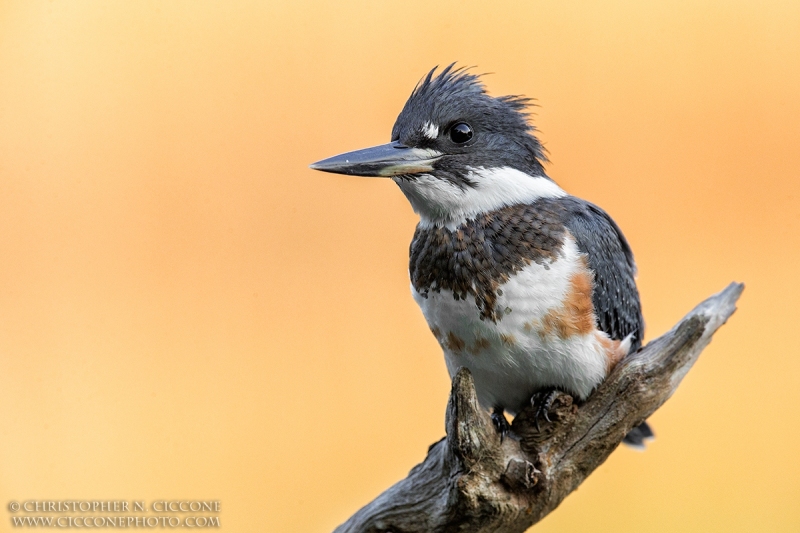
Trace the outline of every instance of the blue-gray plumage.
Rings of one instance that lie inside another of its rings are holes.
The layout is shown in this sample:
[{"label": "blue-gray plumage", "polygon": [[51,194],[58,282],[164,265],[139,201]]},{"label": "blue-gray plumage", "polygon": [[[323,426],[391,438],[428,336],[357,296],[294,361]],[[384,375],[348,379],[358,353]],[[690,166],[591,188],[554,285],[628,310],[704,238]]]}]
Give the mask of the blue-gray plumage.
[{"label": "blue-gray plumage", "polygon": [[623,339],[633,334],[630,350],[635,351],[641,346],[644,324],[638,291],[635,282],[636,269],[632,252],[628,243],[618,226],[602,209],[590,203],[575,197],[559,199],[568,211],[564,223],[575,238],[580,251],[586,254],[590,268],[594,273],[594,287],[592,298],[599,329],[607,333],[611,339]]},{"label": "blue-gray plumage", "polygon": [[[350,175],[389,177],[399,186],[421,218],[410,248],[409,269],[413,294],[442,349],[451,376],[463,365],[472,371],[480,404],[495,411],[493,416],[501,432],[509,429],[502,412],[516,413],[534,400],[545,417],[551,390],[561,389],[584,401],[620,359],[641,346],[644,328],[631,249],[616,223],[601,208],[566,193],[544,173],[546,157],[525,109],[530,100],[517,96],[491,97],[477,76],[451,65],[435,77],[433,69],[415,88],[396,121],[389,144],[339,155],[311,165],[313,169]],[[628,435],[626,441],[637,446],[652,434],[645,422]]]}]

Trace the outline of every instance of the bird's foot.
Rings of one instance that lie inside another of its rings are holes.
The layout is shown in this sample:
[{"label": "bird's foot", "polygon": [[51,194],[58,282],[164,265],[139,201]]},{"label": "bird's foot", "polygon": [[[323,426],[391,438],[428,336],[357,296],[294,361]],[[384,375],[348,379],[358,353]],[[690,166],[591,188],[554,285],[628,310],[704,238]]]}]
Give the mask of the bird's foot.
[{"label": "bird's foot", "polygon": [[542,419],[549,423],[553,423],[549,415],[555,399],[557,398],[560,392],[558,389],[552,388],[550,389],[545,389],[534,394],[531,398],[531,404],[535,409],[534,420],[537,431],[541,431],[540,424]]},{"label": "bird's foot", "polygon": [[530,406],[523,409],[516,416],[512,424],[513,434],[518,436],[524,449],[530,451],[538,450],[541,445],[562,429],[577,415],[578,405],[570,394],[554,388],[548,388],[535,393],[530,400]]},{"label": "bird's foot", "polygon": [[511,431],[511,426],[508,422],[504,414],[504,408],[500,407],[496,407],[492,409],[491,417],[492,421],[495,427],[500,435],[500,438],[501,444]]}]

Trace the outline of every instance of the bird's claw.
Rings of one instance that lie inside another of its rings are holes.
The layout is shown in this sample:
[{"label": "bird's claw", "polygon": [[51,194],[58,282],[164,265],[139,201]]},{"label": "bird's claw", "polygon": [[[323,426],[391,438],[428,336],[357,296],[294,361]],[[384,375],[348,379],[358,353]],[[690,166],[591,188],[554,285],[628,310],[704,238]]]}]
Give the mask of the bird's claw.
[{"label": "bird's claw", "polygon": [[495,408],[492,410],[491,417],[492,421],[500,436],[500,442],[502,443],[507,435],[511,432],[511,427],[506,418],[504,414],[504,408]]},{"label": "bird's claw", "polygon": [[531,396],[531,405],[536,408],[534,418],[535,424],[537,431],[541,431],[540,422],[542,418],[549,423],[553,422],[549,416],[549,412],[555,400],[559,393],[558,389],[551,389],[547,390],[541,391]]}]

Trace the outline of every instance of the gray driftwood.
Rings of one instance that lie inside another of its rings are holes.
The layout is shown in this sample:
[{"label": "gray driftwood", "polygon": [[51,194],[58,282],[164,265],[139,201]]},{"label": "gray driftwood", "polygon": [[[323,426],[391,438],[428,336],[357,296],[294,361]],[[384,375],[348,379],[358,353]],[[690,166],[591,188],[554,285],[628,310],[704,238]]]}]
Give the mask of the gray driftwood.
[{"label": "gray driftwood", "polygon": [[519,438],[500,439],[487,412],[478,405],[471,375],[465,368],[454,376],[446,416],[446,437],[431,446],[424,461],[411,470],[408,477],[391,487],[337,528],[335,532],[521,532],[545,517],[611,454],[629,430],[647,418],[671,396],[716,331],[735,312],[735,304],[743,289],[743,284],[733,284],[701,303],[670,331],[622,361],[583,405],[577,406],[569,395],[559,394],[549,414],[552,423],[543,422],[538,430],[531,411],[522,411],[512,423],[513,430]]}]

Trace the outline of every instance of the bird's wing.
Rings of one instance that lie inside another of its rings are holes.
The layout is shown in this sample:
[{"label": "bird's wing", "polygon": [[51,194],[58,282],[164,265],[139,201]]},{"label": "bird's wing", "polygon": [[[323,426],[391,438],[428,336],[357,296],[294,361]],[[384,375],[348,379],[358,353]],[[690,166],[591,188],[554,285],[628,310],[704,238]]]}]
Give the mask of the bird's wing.
[{"label": "bird's wing", "polygon": [[594,289],[592,298],[599,328],[615,340],[621,340],[633,333],[631,351],[640,348],[644,331],[644,326],[639,295],[635,282],[636,269],[632,252],[623,234],[615,222],[600,208],[586,201],[573,197],[563,198],[566,209],[564,223],[576,240],[579,250],[586,254],[590,267],[594,274]]}]

